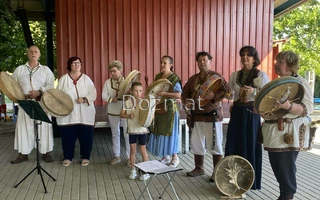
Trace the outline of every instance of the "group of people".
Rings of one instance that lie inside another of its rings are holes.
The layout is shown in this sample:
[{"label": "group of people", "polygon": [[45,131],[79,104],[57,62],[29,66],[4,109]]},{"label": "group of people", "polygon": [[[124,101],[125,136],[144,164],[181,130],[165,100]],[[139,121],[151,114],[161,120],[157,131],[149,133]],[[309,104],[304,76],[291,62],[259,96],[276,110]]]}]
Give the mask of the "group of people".
[{"label": "group of people", "polygon": [[[135,106],[130,98],[124,101],[118,97],[121,82],[125,80],[122,63],[118,61],[111,62],[108,66],[111,77],[104,83],[102,97],[107,103],[108,118],[111,128],[114,157],[109,162],[112,166],[121,162],[120,153],[121,126],[123,130],[126,147],[127,164],[130,168],[129,179],[135,179],[137,175],[134,165],[138,142],[144,162],[148,160],[147,149],[154,155],[159,157],[159,161],[173,167],[179,165],[178,149],[179,127],[179,112],[177,104],[180,99],[188,115],[188,125],[191,131],[191,148],[194,154],[194,169],[186,174],[191,177],[204,175],[204,159],[207,149],[212,155],[213,170],[224,156],[238,155],[248,160],[254,169],[255,179],[251,189],[256,190],[261,190],[262,146],[268,152],[270,163],[279,185],[280,193],[279,200],[292,200],[297,188],[296,181],[296,161],[299,151],[306,149],[307,139],[309,134],[310,114],[313,110],[312,96],[311,89],[304,79],[298,75],[299,65],[299,56],[291,51],[280,52],[276,57],[275,71],[280,77],[287,76],[294,77],[301,81],[305,92],[301,103],[294,103],[288,100],[284,102],[275,101],[275,107],[287,110],[288,114],[282,117],[283,121],[286,131],[279,130],[276,120],[267,120],[261,125],[261,117],[255,109],[254,104],[255,96],[262,87],[269,82],[268,74],[256,68],[261,64],[257,50],[251,46],[243,46],[239,52],[242,68],[232,73],[228,84],[222,75],[210,69],[212,57],[208,52],[198,52],[195,58],[200,72],[190,77],[183,87],[180,79],[173,71],[173,58],[166,55],[161,58],[161,72],[156,75],[154,80],[167,79],[172,83],[172,87],[169,91],[156,93],[160,97],[171,100],[166,106],[166,112],[155,112],[152,126],[148,129],[139,125],[139,106]],[[74,108],[71,114],[65,117],[57,118],[61,133],[64,158],[63,165],[68,167],[74,158],[75,141],[79,138],[81,159],[81,164],[86,167],[89,163],[93,140],[93,133],[95,114],[94,102],[97,95],[95,87],[91,79],[81,72],[81,59],[77,57],[70,57],[67,63],[68,73],[60,77],[57,89],[64,91],[74,100]],[[19,83],[27,99],[38,99],[47,90],[53,88],[53,74],[48,67],[41,65],[38,61],[41,52],[35,45],[28,48],[29,61],[24,65],[19,66],[12,75]],[[23,110],[19,108],[14,145],[20,155],[11,163],[15,164],[28,160],[28,156],[34,147],[34,131],[33,122]],[[43,154],[43,160],[47,162],[53,162],[50,153],[53,149],[52,125],[44,122],[39,130],[40,138],[40,146],[38,151]],[[221,102],[225,98],[233,101],[230,111],[230,120],[228,127],[225,149],[223,149],[222,108]],[[213,76],[221,79],[221,85],[214,91],[209,91],[199,99],[198,92],[202,85]],[[129,91],[136,102],[141,101],[143,94],[143,85],[139,82],[133,82]],[[283,138],[288,131],[293,135],[293,143],[286,143]],[[139,180],[145,180],[149,178],[149,174],[142,174]],[[200,106],[201,99],[206,101],[205,105]],[[215,181],[213,171],[210,181]],[[263,137],[263,141],[258,140]]]}]

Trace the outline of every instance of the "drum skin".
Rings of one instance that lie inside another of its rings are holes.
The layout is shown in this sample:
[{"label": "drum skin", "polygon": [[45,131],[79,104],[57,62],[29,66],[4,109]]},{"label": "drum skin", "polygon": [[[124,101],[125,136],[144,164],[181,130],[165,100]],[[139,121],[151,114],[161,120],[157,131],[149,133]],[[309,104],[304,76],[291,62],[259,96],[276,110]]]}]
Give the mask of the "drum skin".
[{"label": "drum skin", "polygon": [[222,81],[221,77],[215,74],[211,76],[210,76],[201,86],[196,93],[195,97],[197,98],[200,97],[200,107],[202,107],[206,105],[210,100],[204,100],[203,97],[207,94],[211,92],[215,93],[216,92],[217,92],[220,87],[222,83]]},{"label": "drum skin", "polygon": [[145,98],[141,100],[138,106],[139,106],[139,122],[140,126],[145,127],[150,127],[152,123],[154,116],[156,105],[156,97],[152,94],[148,94],[150,95],[146,95]]},{"label": "drum skin", "polygon": [[284,76],[286,77],[281,77],[274,80],[268,83],[263,87],[261,89],[255,98],[254,104],[257,111],[261,116],[262,118],[267,119],[277,119],[289,113],[290,112],[286,110],[281,108],[275,108],[274,105],[276,100],[280,100],[283,104],[287,99],[291,102],[299,103],[302,101],[304,94],[304,88],[299,80],[293,77],[289,76]]},{"label": "drum skin", "polygon": [[[167,79],[158,79],[148,86],[147,91],[146,89],[146,94],[153,94],[156,99],[157,97],[157,93],[162,92],[166,92],[170,91],[172,87],[172,83]],[[163,102],[167,98],[163,97],[160,99],[159,97],[159,100],[155,103],[159,104]]]},{"label": "drum skin", "polygon": [[130,90],[130,88],[133,82],[141,81],[140,80],[141,74],[138,70],[135,70],[131,71],[125,79],[125,80],[121,82],[119,88],[118,97],[119,99],[123,99],[123,95],[128,95]]},{"label": "drum skin", "polygon": [[60,90],[56,89],[50,89],[46,91],[45,91],[42,96],[40,102],[40,104],[45,111],[51,115],[55,117],[61,117],[69,115],[73,110],[74,105],[72,100],[70,96],[64,92]]},{"label": "drum skin", "polygon": [[252,166],[249,161],[244,158],[240,156],[235,155],[231,155],[226,157],[219,161],[219,162],[215,168],[214,177],[215,183],[220,192],[228,196],[239,196],[243,194],[251,188],[253,184],[255,179],[255,175],[254,170]]},{"label": "drum skin", "polygon": [[25,96],[23,93],[23,91],[19,84],[12,76],[5,72],[1,72],[0,75],[0,88],[3,92],[9,99],[15,103],[17,103],[17,100],[25,100]]}]

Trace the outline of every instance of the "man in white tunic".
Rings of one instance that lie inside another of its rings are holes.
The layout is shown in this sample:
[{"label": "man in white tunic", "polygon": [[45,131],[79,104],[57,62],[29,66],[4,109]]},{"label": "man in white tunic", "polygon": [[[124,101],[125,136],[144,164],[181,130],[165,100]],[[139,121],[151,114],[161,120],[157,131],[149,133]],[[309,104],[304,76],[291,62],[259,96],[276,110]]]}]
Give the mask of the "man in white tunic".
[{"label": "man in white tunic", "polygon": [[111,75],[111,78],[105,81],[102,94],[102,99],[107,102],[107,112],[110,125],[112,134],[112,142],[113,144],[114,158],[109,162],[112,166],[120,162],[121,162],[120,155],[120,124],[123,128],[124,135],[126,147],[127,164],[129,165],[130,149],[129,141],[129,137],[126,133],[127,127],[126,119],[120,118],[120,112],[122,108],[122,101],[118,97],[119,86],[121,81],[124,81],[124,77],[122,76],[123,64],[119,61],[115,60],[109,64],[108,69]]},{"label": "man in white tunic", "polygon": [[[26,64],[18,66],[13,73],[12,76],[20,85],[25,95],[26,99],[31,99],[36,101],[40,100],[42,93],[49,89],[54,88],[54,76],[51,70],[46,66],[40,64],[38,60],[41,54],[39,48],[35,46],[31,46],[28,48],[27,55],[29,60]],[[35,132],[34,120],[30,118],[26,112],[19,106],[19,108],[15,133],[14,147],[19,153],[18,157],[10,163],[15,164],[20,163],[28,160],[28,154],[36,147]],[[39,147],[38,151],[43,155],[42,159],[46,162],[53,162],[53,160],[49,153],[53,150],[53,134],[52,125],[48,123],[42,122],[42,124],[38,126],[39,142]]]}]

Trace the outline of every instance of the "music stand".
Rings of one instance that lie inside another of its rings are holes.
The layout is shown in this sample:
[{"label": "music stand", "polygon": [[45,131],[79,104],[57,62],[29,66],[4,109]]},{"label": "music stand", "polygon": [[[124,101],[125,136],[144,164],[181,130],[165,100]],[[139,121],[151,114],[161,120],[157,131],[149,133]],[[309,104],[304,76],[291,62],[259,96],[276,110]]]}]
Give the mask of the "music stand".
[{"label": "music stand", "polygon": [[49,173],[42,168],[40,164],[39,153],[39,144],[38,127],[42,122],[43,121],[48,123],[52,123],[38,102],[31,100],[19,100],[17,101],[22,109],[28,114],[30,118],[34,120],[34,129],[36,136],[36,141],[37,155],[36,153],[37,160],[37,164],[35,168],[30,172],[18,183],[13,187],[16,188],[30,175],[36,170],[40,175],[45,192],[46,193],[47,193],[47,189],[46,188],[41,170],[47,174],[53,181],[56,181]]}]

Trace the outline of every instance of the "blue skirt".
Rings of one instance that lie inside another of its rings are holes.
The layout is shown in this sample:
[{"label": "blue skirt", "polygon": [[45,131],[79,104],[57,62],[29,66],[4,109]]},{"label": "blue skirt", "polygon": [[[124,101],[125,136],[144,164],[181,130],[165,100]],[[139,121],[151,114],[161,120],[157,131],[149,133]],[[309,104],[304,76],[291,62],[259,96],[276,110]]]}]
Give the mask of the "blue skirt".
[{"label": "blue skirt", "polygon": [[261,183],[262,149],[262,145],[258,143],[258,135],[261,124],[261,119],[259,115],[252,113],[253,109],[253,106],[233,106],[229,124],[228,125],[227,137],[225,149],[225,156],[232,155],[238,155],[248,160],[251,164],[254,169],[255,173],[255,181],[251,189],[261,189]]},{"label": "blue skirt", "polygon": [[150,133],[149,141],[147,145],[148,150],[154,155],[160,157],[161,157],[174,154],[178,152],[179,126],[179,113],[175,111],[174,116],[174,120],[172,128],[172,135],[170,136],[156,135],[152,133]]}]

